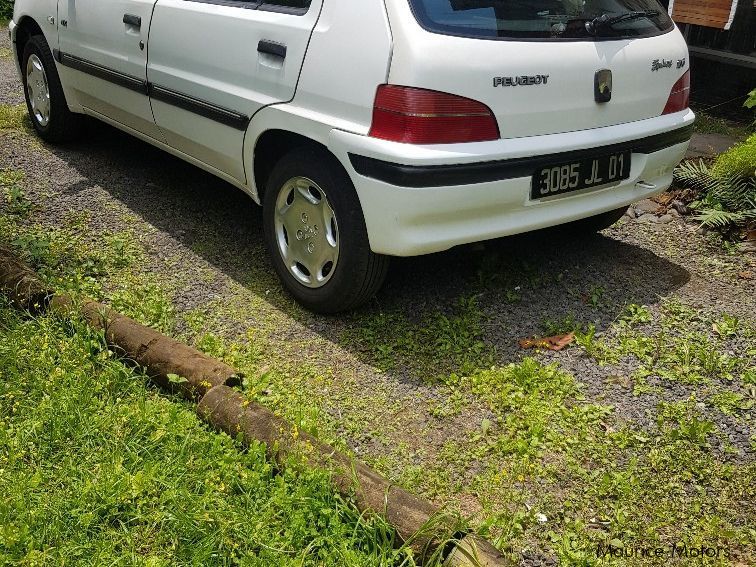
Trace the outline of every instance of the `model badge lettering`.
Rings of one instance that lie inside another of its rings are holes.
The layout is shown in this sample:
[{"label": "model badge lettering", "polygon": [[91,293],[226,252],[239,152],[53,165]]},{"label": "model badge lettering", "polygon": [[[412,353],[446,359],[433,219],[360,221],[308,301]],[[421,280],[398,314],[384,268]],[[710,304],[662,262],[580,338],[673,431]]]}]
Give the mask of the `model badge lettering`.
[{"label": "model badge lettering", "polygon": [[528,76],[522,75],[524,76],[508,77],[493,77],[493,86],[496,87],[503,86],[501,87],[536,85],[546,85],[548,81],[549,75],[540,75]]},{"label": "model badge lettering", "polygon": [[652,71],[657,71],[663,68],[672,68],[672,59],[656,59],[651,63]]},{"label": "model badge lettering", "polygon": [[682,58],[677,60],[676,68],[679,69],[685,67],[686,62],[686,58]]}]

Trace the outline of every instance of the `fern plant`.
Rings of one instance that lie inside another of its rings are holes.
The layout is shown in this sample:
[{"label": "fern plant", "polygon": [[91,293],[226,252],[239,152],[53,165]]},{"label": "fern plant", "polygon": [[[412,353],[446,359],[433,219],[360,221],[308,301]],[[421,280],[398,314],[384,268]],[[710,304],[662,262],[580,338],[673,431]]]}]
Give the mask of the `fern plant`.
[{"label": "fern plant", "polygon": [[[743,104],[744,107],[755,110],[756,112],[756,89],[754,89],[747,95],[747,99]],[[756,126],[756,117],[753,122]]]},{"label": "fern plant", "polygon": [[713,167],[709,167],[703,160],[696,162],[691,161],[681,164],[674,173],[676,184],[695,190],[700,197],[690,205],[697,213],[695,217],[703,226],[724,231],[737,228],[748,227],[756,222],[756,172],[753,163],[756,158],[756,136],[751,136],[747,141],[733,148],[718,158]]}]

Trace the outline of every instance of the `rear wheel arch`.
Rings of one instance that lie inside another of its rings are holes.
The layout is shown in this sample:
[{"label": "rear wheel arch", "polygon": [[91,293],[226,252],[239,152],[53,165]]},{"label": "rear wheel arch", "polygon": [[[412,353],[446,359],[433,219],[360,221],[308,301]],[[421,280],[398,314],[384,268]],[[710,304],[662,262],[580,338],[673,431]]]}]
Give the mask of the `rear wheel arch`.
[{"label": "rear wheel arch", "polygon": [[278,129],[268,129],[261,133],[255,143],[253,157],[253,178],[259,201],[263,202],[268,181],[275,165],[286,155],[299,148],[311,148],[326,152],[332,156],[334,160],[338,161],[325,145],[311,138],[288,130]]}]

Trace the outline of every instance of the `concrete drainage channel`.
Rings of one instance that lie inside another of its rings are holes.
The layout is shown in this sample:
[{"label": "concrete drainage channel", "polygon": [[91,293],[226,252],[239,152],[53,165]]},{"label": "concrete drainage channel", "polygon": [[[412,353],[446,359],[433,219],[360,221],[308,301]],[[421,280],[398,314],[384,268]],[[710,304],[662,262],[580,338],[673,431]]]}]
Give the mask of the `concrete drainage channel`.
[{"label": "concrete drainage channel", "polygon": [[[398,487],[365,465],[310,436],[261,405],[249,402],[233,387],[239,385],[241,377],[234,369],[223,363],[114,311],[105,305],[93,301],[77,302],[67,295],[55,295],[48,290],[33,271],[16,257],[11,250],[0,246],[0,292],[7,296],[15,307],[35,314],[49,310],[64,317],[81,316],[91,327],[103,331],[108,344],[117,352],[143,369],[155,383],[197,403],[197,414],[213,427],[234,437],[240,436],[245,444],[258,441],[266,444],[268,457],[283,467],[289,455],[302,455],[307,463],[329,471],[335,488],[343,497],[352,498],[360,512],[380,514],[395,528],[400,540],[411,547],[417,556],[426,563],[441,556],[444,565],[452,567],[488,567],[508,565],[505,556],[488,542],[472,534],[459,531],[453,520],[443,514],[434,505]],[[183,378],[178,382],[169,378],[175,376]]]}]

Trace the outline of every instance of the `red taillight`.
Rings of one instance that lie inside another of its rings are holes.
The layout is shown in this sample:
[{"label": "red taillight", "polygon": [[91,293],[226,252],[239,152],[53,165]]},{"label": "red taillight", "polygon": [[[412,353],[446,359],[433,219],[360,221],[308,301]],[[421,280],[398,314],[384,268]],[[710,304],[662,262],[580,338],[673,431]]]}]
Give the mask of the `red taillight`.
[{"label": "red taillight", "polygon": [[414,144],[438,144],[485,141],[499,139],[498,125],[490,109],[482,103],[466,98],[440,92],[416,88],[391,85],[380,85],[378,89],[374,105],[372,126],[369,135],[376,138]]},{"label": "red taillight", "polygon": [[670,95],[663,111],[663,114],[667,114],[681,111],[687,109],[689,106],[690,90],[690,72],[688,69],[684,74],[672,87]]}]

